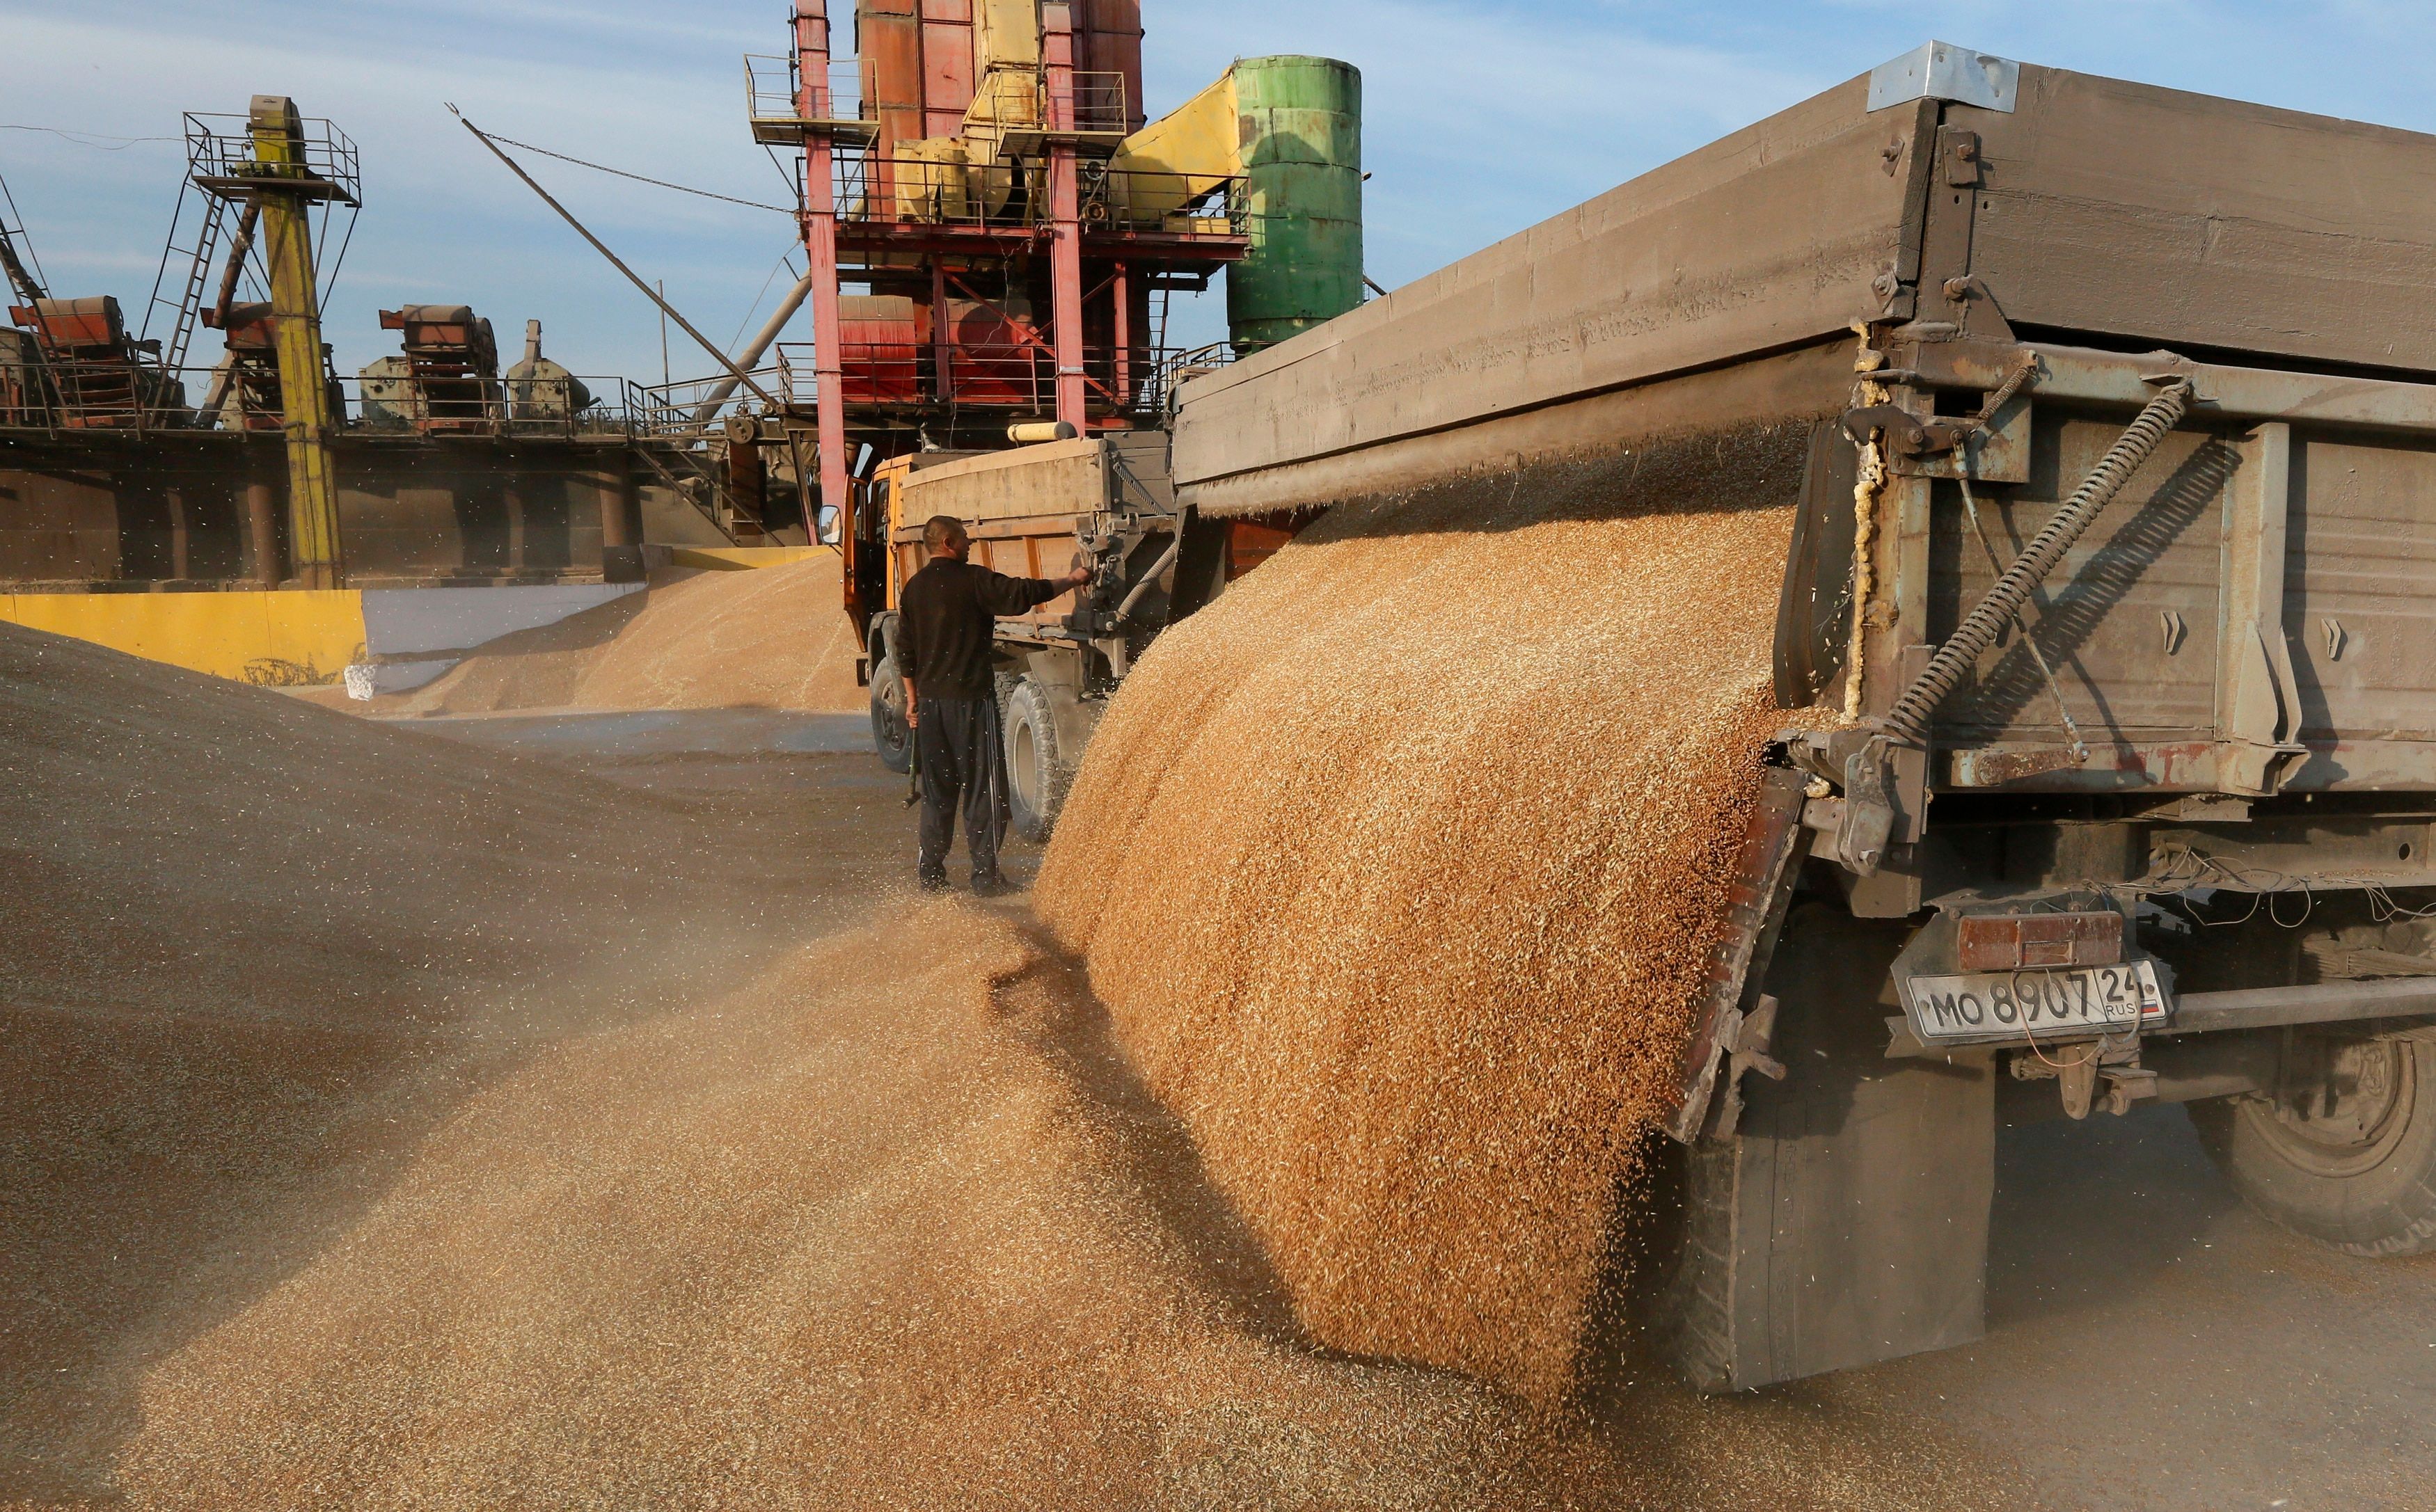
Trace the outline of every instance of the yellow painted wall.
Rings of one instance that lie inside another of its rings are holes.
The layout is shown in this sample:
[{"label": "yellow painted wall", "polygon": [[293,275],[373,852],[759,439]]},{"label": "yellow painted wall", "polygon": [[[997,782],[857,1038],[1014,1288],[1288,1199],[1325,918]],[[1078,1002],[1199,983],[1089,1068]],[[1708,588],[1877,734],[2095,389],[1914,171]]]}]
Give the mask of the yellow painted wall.
[{"label": "yellow painted wall", "polygon": [[158,593],[70,593],[0,594],[0,620],[91,641],[124,652],[226,678],[272,686],[334,682],[362,649],[366,639],[360,593],[350,589]]}]

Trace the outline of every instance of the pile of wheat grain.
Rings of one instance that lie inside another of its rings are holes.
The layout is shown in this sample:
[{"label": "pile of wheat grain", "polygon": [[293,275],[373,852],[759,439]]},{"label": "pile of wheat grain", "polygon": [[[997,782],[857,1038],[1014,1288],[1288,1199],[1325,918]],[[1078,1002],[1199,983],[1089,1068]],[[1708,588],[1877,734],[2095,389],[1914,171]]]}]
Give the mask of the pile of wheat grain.
[{"label": "pile of wheat grain", "polygon": [[842,605],[839,558],[824,551],[792,564],[748,570],[675,573],[642,594],[612,601],[556,623],[494,639],[431,685],[398,698],[379,700],[381,713],[450,714],[536,708],[631,709],[754,707],[859,712],[867,703],[853,672],[858,645]]},{"label": "pile of wheat grain", "polygon": [[1847,1509],[1999,1505],[1986,1447],[1879,1397],[1698,1399],[1644,1382],[1607,1401],[1596,1423],[1525,1412],[1477,1382],[1308,1349],[1268,1266],[1181,1130],[1132,1076],[1079,972],[1002,917],[951,902],[887,900],[874,872],[901,877],[909,818],[858,759],[819,804],[645,795],[568,769],[296,705],[287,697],[0,625],[0,1509],[208,1509],[1220,1507]]},{"label": "pile of wheat grain", "polygon": [[1759,747],[1785,717],[1770,705],[1769,647],[1803,442],[1791,427],[1708,439],[1341,509],[1157,644],[1114,702],[1089,751],[1039,880],[1042,915],[1079,950],[1146,1081],[1189,1127],[1209,1172],[1267,1250],[1309,1333],[1332,1347],[1460,1367],[1543,1401],[1566,1391],[1635,1140],[1662,1111],[1757,779]]}]

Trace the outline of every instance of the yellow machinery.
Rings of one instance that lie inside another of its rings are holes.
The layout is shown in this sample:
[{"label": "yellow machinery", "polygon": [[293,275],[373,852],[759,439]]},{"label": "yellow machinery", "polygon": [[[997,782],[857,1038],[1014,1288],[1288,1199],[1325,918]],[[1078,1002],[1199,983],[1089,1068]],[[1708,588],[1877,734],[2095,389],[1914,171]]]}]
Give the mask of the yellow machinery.
[{"label": "yellow machinery", "polygon": [[[327,443],[336,422],[322,333],[312,217],[315,207],[335,202],[357,205],[354,148],[323,122],[308,126],[288,96],[256,95],[251,102],[242,135],[223,133],[189,116],[188,136],[194,183],[218,200],[245,204],[248,223],[258,223],[260,252],[270,287],[270,318],[278,375],[289,488],[289,580],[305,588],[337,588],[343,582],[337,487]],[[232,252],[231,278],[247,244],[241,234]]]},{"label": "yellow machinery", "polygon": [[260,207],[263,252],[269,269],[288,467],[292,576],[305,588],[334,588],[342,579],[336,482],[326,443],[332,422],[324,364],[309,210],[330,186],[310,173],[300,114],[287,96],[257,96],[252,99],[248,129],[254,148],[252,198]]}]

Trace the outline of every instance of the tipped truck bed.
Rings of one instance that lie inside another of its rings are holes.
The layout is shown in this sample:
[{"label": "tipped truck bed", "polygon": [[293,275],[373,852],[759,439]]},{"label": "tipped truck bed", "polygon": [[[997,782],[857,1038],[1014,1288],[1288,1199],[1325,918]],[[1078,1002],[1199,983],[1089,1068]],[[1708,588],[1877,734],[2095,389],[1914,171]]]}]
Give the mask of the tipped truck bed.
[{"label": "tipped truck bed", "polygon": [[[1858,724],[1773,747],[1731,925],[1680,1068],[1692,1230],[1671,1293],[1684,1370],[1711,1388],[1753,1386],[1976,1337],[1996,1125],[2184,1100],[2243,1193],[2277,1222],[2361,1256],[2436,1249],[2436,930],[2413,916],[2436,899],[2436,137],[2036,67],[1932,43],[1179,391],[1173,457],[1179,501],[1211,518],[1434,491],[1488,508],[1518,487],[1567,491],[1594,510],[1603,468],[1681,466],[1686,495],[1791,503],[1798,521],[1772,642],[1781,704],[1854,703]],[[1882,722],[1964,619],[2153,399],[2183,383],[2185,410],[1911,739]],[[1884,462],[1861,604],[1853,509],[1865,442]],[[2018,1016],[2096,983],[2132,995],[2038,1028]],[[1799,477],[1782,474],[1779,436],[1806,432]],[[2009,1010],[2021,1034],[1960,1018]]]}]

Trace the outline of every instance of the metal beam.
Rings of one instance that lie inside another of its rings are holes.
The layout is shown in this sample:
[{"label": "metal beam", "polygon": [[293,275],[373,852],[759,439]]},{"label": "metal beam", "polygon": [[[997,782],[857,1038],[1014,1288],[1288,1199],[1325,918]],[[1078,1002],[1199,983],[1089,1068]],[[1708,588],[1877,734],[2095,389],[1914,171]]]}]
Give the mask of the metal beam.
[{"label": "metal beam", "polygon": [[1082,432],[1087,421],[1078,158],[1073,134],[1075,129],[1073,22],[1070,6],[1053,1],[1041,7],[1042,52],[1048,110],[1053,331],[1055,353],[1055,419]]},{"label": "metal beam", "polygon": [[[825,0],[795,0],[794,24],[798,76],[797,112],[804,121],[805,206],[804,231],[814,321],[817,423],[816,460],[820,482],[820,503],[837,511],[843,527],[850,518],[844,407],[837,205],[833,171],[833,139],[819,124],[836,114],[827,98],[831,36]],[[805,524],[813,539],[818,540],[817,511]],[[846,588],[849,612],[854,608],[855,588],[849,574]]]},{"label": "metal beam", "polygon": [[327,447],[332,424],[308,207],[314,198],[302,187],[309,179],[301,116],[290,98],[260,95],[252,99],[248,126],[260,174],[252,191],[260,209],[263,252],[269,271],[287,461],[291,576],[305,588],[338,588],[343,583],[344,570],[335,476]]},{"label": "metal beam", "polygon": [[[2195,362],[2166,350],[2133,355],[2033,342],[2040,365],[2029,397],[2139,407],[2154,396],[2153,375],[2185,376],[2195,385],[2192,416],[2334,426],[2392,431],[2436,432],[2436,385]],[[1899,350],[1898,362],[1908,369],[1897,374],[1928,388],[1992,391],[2002,381],[2021,348],[1980,342],[1925,342]]]},{"label": "metal beam", "polygon": [[2340,982],[2322,984],[2186,994],[2177,998],[2167,1025],[2143,1033],[2157,1036],[2436,1015],[2436,977]]}]

